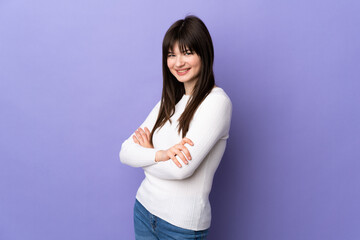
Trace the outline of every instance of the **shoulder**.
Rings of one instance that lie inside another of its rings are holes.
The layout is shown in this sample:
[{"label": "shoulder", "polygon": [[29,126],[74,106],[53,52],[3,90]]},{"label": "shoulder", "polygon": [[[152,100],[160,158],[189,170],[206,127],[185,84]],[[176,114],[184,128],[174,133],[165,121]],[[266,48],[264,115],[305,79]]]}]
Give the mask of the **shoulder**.
[{"label": "shoulder", "polygon": [[204,108],[204,107],[219,108],[228,108],[228,107],[232,108],[232,102],[230,98],[227,94],[222,88],[218,87],[214,88],[212,90],[204,100],[199,107]]},{"label": "shoulder", "polygon": [[196,116],[203,115],[214,117],[216,115],[222,115],[224,118],[231,117],[232,113],[232,102],[230,98],[223,89],[218,87],[219,88],[214,88],[203,101],[200,105],[195,113]]}]

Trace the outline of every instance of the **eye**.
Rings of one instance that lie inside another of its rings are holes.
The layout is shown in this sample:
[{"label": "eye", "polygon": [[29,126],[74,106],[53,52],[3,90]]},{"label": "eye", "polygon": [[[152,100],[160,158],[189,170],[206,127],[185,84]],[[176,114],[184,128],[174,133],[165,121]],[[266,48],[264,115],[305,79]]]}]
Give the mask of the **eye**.
[{"label": "eye", "polygon": [[184,55],[191,55],[193,53],[189,50],[186,50],[184,53]]},{"label": "eye", "polygon": [[170,53],[168,53],[168,57],[174,57],[175,55],[176,54]]}]

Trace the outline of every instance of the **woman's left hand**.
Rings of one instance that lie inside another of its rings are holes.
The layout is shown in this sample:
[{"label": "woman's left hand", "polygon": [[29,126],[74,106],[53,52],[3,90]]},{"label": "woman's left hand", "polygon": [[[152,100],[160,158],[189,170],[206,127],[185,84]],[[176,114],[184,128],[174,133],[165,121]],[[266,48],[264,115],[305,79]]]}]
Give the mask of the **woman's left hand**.
[{"label": "woman's left hand", "polygon": [[148,128],[146,126],[144,131],[142,128],[138,128],[135,132],[135,136],[134,134],[133,137],[134,142],[144,147],[149,148],[154,148],[152,144],[150,142],[150,134],[151,134]]}]

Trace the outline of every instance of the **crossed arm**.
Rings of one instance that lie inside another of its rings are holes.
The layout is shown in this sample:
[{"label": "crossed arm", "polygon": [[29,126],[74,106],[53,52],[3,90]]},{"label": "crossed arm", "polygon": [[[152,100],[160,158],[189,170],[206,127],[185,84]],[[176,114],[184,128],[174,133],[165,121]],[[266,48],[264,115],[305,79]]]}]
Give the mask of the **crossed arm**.
[{"label": "crossed arm", "polygon": [[[154,123],[150,121],[152,113],[149,114],[149,122],[145,121],[134,135],[125,141],[120,152],[120,159],[125,159],[122,162],[134,167],[143,167],[144,171],[159,178],[166,179],[184,179],[192,175],[212,148],[221,138],[227,139],[231,121],[232,107],[231,101],[223,96],[213,96],[213,98],[209,99],[201,104],[195,114],[185,137],[191,141],[182,140],[178,145],[178,153],[170,148],[166,150],[145,147],[148,141],[146,137],[147,133],[145,126],[153,127]],[[185,162],[184,166],[180,168],[178,167],[180,162]],[[162,158],[160,162],[156,162],[157,157]],[[165,160],[164,154],[168,156],[168,160]],[[137,151],[137,153],[132,153],[132,151]],[[175,152],[178,156],[173,156]],[[186,165],[187,159],[190,160]]]},{"label": "crossed arm", "polygon": [[186,159],[181,152],[181,151],[185,153],[189,159],[190,155],[188,151],[185,146],[184,148],[185,143],[193,144],[190,139],[184,138],[180,143],[173,147],[166,150],[156,149],[153,146],[150,142],[150,131],[147,125],[152,129],[155,124],[159,110],[160,106],[160,100],[152,110],[146,119],[141,125],[135,132],[135,134],[131,136],[122,143],[121,149],[119,153],[120,161],[123,163],[133,167],[144,167],[156,164],[160,161],[165,161],[171,159],[176,163],[178,167],[182,167],[180,163],[175,156],[176,154],[183,159],[183,163],[187,163]]},{"label": "crossed arm", "polygon": [[[120,161],[123,163],[133,167],[143,167],[156,164],[155,159],[156,152],[161,149],[156,149],[148,147],[145,147],[135,143],[132,136],[131,136],[123,142],[119,154]],[[152,128],[155,124],[156,119],[158,115],[159,110],[161,101],[159,101],[152,110],[147,117],[143,123],[141,124],[139,128],[143,128],[146,126]]]}]

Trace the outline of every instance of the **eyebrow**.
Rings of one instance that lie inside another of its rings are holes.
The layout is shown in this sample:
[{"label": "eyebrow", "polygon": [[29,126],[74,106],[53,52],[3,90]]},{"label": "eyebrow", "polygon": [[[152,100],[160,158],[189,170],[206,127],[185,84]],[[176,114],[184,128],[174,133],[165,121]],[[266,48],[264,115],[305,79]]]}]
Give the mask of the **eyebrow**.
[{"label": "eyebrow", "polygon": [[[194,51],[192,50],[191,49],[186,47],[182,52],[189,52],[187,51],[192,52]],[[168,51],[168,55],[169,53],[173,53],[175,52],[169,49]]]}]

